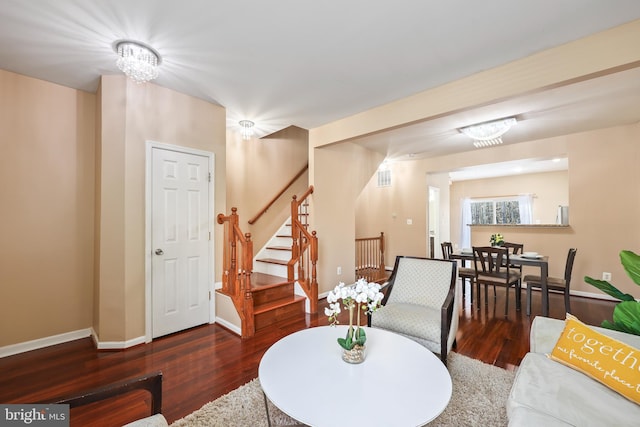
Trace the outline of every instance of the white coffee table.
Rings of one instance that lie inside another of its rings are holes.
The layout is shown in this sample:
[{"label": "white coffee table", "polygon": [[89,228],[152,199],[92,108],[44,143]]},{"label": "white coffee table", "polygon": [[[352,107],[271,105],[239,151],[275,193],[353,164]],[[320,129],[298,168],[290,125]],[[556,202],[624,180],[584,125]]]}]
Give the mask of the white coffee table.
[{"label": "white coffee table", "polygon": [[421,426],[436,418],[446,407],[451,397],[452,389],[451,377],[439,358],[426,348],[409,339],[394,333],[374,328],[366,328],[367,337],[365,362],[358,364],[348,364],[341,359],[342,350],[336,340],[346,334],[347,326],[322,326],[303,330],[284,337],[269,348],[262,358],[259,367],[259,380],[264,393],[272,403],[289,416],[301,422],[315,427],[344,425],[391,426]]}]

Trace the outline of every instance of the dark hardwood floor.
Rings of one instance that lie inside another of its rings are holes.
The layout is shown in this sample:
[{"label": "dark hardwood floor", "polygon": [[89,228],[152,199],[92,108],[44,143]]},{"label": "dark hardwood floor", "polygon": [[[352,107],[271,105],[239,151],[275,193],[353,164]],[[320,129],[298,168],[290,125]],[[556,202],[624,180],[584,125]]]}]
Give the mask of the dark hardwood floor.
[{"label": "dark hardwood floor", "polygon": [[[151,343],[120,351],[97,351],[90,338],[75,341],[0,359],[0,403],[28,403],[50,401],[92,389],[109,383],[159,370],[164,373],[163,392],[163,413],[170,423],[186,415],[256,377],[260,359],[269,346],[284,336],[302,329],[327,324],[327,320],[323,313],[326,302],[322,300],[318,315],[307,315],[304,320],[284,322],[268,330],[261,331],[253,338],[244,340],[219,325],[205,325],[158,339]],[[499,289],[496,302],[490,289],[489,305],[478,309],[468,301],[469,292],[461,310],[456,352],[507,369],[514,369],[528,350],[530,325],[533,318],[541,313],[540,292],[534,292],[532,316],[527,318],[524,306],[525,300],[523,291],[523,310],[515,311],[514,292],[510,292],[510,313],[504,317],[504,289]],[[140,393],[98,405],[74,409],[71,418],[71,426],[116,426],[149,414],[148,397]],[[572,312],[585,323],[599,325],[604,318],[610,319],[614,306],[613,302],[576,297],[572,297]],[[561,295],[550,295],[550,317],[565,318]]]}]

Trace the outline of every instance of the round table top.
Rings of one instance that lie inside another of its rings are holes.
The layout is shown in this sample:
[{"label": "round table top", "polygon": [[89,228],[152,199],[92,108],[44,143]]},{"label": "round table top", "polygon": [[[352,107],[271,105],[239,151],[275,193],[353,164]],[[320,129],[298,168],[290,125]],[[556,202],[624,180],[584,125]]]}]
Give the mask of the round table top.
[{"label": "round table top", "polygon": [[403,336],[381,329],[365,327],[367,337],[364,363],[350,364],[342,361],[342,349],[337,342],[337,337],[345,337],[348,326],[322,326],[303,330],[284,337],[269,348],[262,358],[259,367],[259,381],[264,392],[271,402],[288,415],[300,422],[313,426],[359,425],[376,426],[418,426],[426,424],[438,416],[446,407],[451,397],[452,383],[448,370],[432,352],[419,344]]}]

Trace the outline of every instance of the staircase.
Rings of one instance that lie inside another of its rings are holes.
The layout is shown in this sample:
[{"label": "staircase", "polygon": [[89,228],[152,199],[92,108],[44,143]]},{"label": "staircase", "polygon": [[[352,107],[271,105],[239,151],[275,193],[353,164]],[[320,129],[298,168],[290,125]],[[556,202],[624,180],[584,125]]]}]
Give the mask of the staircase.
[{"label": "staircase", "polygon": [[300,288],[296,289],[296,282],[287,280],[287,266],[292,257],[292,246],[291,223],[287,221],[256,256],[254,260],[254,270],[251,278],[254,307],[254,315],[255,331],[266,328],[276,323],[291,318],[299,318],[305,315],[306,296]]},{"label": "staircase", "polygon": [[255,257],[250,234],[241,230],[237,208],[232,208],[232,213],[227,216],[221,213],[217,217],[217,222],[224,225],[224,242],[222,288],[216,291],[231,298],[241,322],[241,334],[243,338],[251,337],[259,330],[290,318],[304,316],[305,312],[316,313],[318,308],[318,290],[316,266],[318,258],[318,242],[315,231],[308,233],[308,225],[307,198],[314,192],[312,186],[299,198],[294,195],[291,202],[291,217]]}]

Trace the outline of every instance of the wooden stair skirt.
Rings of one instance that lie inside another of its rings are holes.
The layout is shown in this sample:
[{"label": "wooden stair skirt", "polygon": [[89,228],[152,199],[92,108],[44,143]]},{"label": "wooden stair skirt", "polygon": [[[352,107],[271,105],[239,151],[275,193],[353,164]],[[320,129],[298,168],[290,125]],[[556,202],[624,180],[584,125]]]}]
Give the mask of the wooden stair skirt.
[{"label": "wooden stair skirt", "polygon": [[[254,308],[254,323],[256,331],[269,327],[279,322],[292,318],[298,319],[305,316],[305,297],[294,294],[294,282],[289,282],[284,278],[267,274],[254,272],[251,277]],[[270,261],[262,260],[264,263]]]}]

